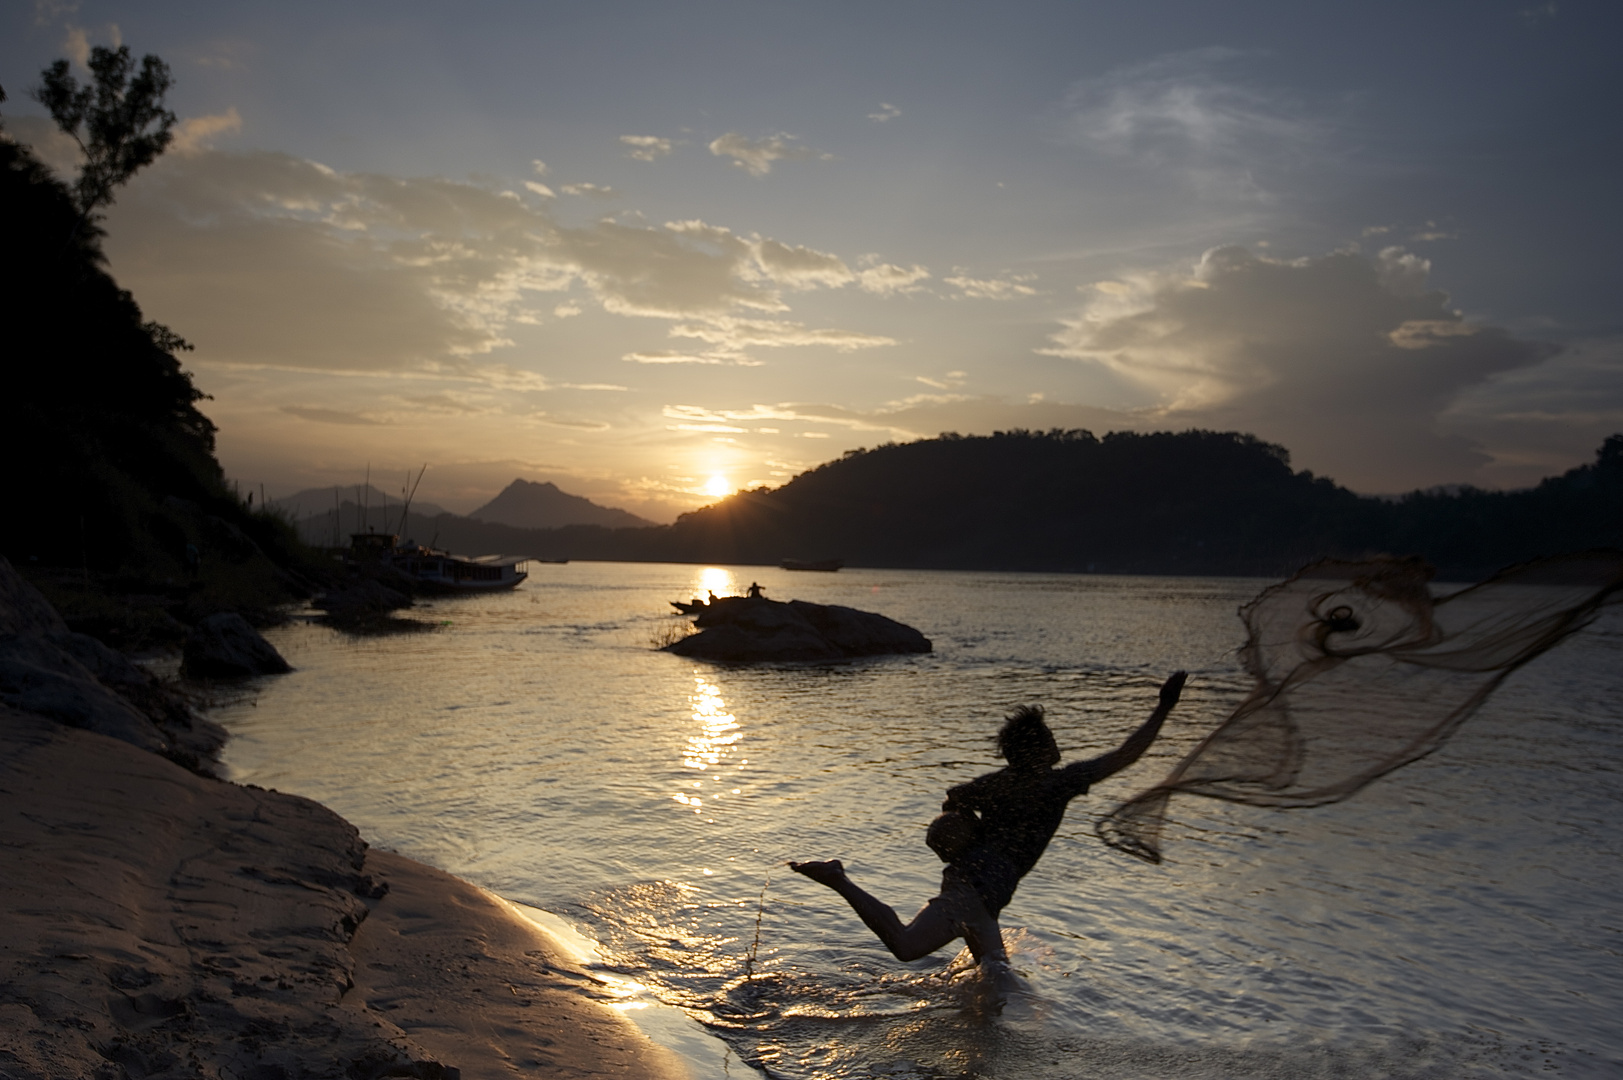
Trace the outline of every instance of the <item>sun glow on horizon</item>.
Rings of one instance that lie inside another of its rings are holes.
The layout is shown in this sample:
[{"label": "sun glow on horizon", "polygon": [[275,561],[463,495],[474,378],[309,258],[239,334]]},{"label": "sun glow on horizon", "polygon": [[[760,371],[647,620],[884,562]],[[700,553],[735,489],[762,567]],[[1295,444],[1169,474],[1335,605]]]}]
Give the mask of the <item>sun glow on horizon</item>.
[{"label": "sun glow on horizon", "polygon": [[703,486],[702,493],[708,496],[722,498],[732,494],[735,489],[724,475],[717,474],[711,476]]}]

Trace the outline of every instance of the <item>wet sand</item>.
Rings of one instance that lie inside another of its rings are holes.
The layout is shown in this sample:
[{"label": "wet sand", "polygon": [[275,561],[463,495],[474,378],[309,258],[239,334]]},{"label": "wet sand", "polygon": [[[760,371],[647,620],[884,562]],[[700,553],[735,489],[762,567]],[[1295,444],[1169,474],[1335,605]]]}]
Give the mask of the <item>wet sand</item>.
[{"label": "wet sand", "polygon": [[687,1074],[678,1057],[654,1044],[609,1005],[601,987],[572,961],[568,949],[496,898],[465,882],[394,854],[369,850],[351,824],[310,800],[200,777],[153,753],[0,706],[0,1074],[16,1080],[158,1076],[253,1077],[498,1077],[522,1074],[558,1077],[677,1078]]}]

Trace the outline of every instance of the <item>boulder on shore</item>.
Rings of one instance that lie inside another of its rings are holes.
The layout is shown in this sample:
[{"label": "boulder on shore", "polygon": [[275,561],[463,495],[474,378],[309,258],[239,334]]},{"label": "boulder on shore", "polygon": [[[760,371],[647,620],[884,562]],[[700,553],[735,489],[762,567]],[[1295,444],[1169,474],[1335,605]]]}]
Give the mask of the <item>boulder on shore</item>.
[{"label": "boulder on shore", "polygon": [[238,678],[256,675],[285,673],[292,670],[283,657],[241,616],[235,613],[226,612],[210,616],[198,622],[184,642],[182,670],[189,676],[207,678]]},{"label": "boulder on shore", "polygon": [[823,605],[801,601],[781,602],[762,597],[724,597],[709,603],[694,620],[699,632],[665,646],[665,650],[684,657],[731,662],[788,661],[827,661],[888,654],[929,653],[932,643],[917,630],[878,614],[838,605]]}]

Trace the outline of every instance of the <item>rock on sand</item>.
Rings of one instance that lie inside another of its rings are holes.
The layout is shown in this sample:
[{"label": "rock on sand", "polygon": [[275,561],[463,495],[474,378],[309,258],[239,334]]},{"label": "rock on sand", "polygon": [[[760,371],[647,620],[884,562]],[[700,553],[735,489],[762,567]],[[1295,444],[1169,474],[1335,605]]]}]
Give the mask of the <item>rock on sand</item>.
[{"label": "rock on sand", "polygon": [[290,672],[291,668],[284,659],[241,615],[227,612],[213,615],[199,621],[188,636],[183,647],[183,671],[190,676],[205,678],[233,678]]}]

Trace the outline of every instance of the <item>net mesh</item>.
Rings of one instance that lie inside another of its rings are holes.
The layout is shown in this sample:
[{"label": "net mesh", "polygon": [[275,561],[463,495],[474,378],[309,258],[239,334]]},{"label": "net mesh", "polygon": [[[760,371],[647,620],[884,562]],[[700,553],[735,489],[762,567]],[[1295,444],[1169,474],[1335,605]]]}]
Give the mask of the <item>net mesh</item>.
[{"label": "net mesh", "polygon": [[1435,600],[1428,585],[1433,571],[1420,559],[1383,557],[1361,561],[1324,560],[1267,589],[1239,611],[1249,633],[1240,658],[1256,684],[1244,701],[1161,782],[1121,805],[1095,826],[1105,843],[1152,862],[1161,861],[1161,827],[1173,794],[1199,795],[1257,806],[1306,807],[1338,802],[1379,777],[1438,749],[1511,672],[1591,621],[1603,605],[1623,598],[1623,552],[1598,551],[1550,558],[1510,568],[1477,585]]}]

